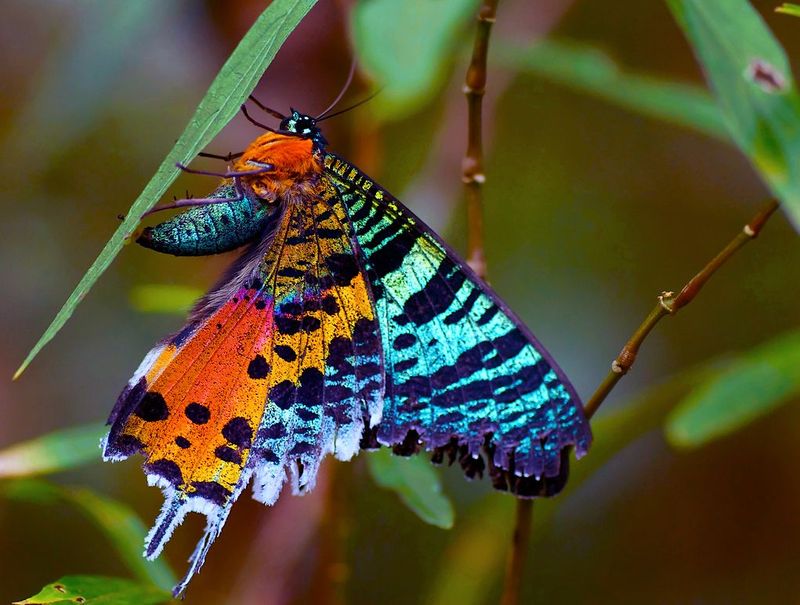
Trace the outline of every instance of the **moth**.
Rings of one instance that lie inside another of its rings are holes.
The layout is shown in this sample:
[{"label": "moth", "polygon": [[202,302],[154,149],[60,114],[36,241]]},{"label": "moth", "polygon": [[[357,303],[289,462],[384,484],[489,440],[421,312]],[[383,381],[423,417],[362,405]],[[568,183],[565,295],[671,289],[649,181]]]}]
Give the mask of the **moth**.
[{"label": "moth", "polygon": [[313,489],[321,460],[329,454],[346,461],[363,449],[391,447],[396,455],[410,455],[425,449],[436,463],[458,460],[469,479],[487,473],[495,487],[523,497],[551,496],[566,484],[569,450],[583,456],[592,438],[577,394],[557,365],[526,327],[446,243],[380,185],[330,150],[315,117],[292,110],[276,130],[268,129],[237,156],[209,198],[180,200],[171,206],[189,209],[141,233],[137,243],[159,252],[181,256],[208,255],[244,248],[242,253],[216,285],[197,302],[184,327],[152,348],[120,395],[109,419],[110,430],[103,443],[104,459],[116,461],[141,453],[148,482],[164,490],[164,506],[146,539],[145,557],[156,558],[185,514],[198,511],[208,519],[205,531],[174,594],[181,594],[201,565],[241,492],[252,483],[253,498],[271,506],[288,479],[295,494]]}]

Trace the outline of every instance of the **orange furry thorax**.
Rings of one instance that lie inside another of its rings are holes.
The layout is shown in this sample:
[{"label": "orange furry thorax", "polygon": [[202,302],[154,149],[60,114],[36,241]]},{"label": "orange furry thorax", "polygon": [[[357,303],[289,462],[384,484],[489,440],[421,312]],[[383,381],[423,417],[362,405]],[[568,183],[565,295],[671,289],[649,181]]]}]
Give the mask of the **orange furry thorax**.
[{"label": "orange furry thorax", "polygon": [[311,180],[322,171],[322,163],[319,154],[315,153],[312,140],[301,137],[268,132],[254,140],[234,164],[234,171],[245,172],[257,169],[260,165],[269,164],[274,168],[262,174],[241,177],[242,183],[258,197],[268,199],[284,195],[297,185]]}]

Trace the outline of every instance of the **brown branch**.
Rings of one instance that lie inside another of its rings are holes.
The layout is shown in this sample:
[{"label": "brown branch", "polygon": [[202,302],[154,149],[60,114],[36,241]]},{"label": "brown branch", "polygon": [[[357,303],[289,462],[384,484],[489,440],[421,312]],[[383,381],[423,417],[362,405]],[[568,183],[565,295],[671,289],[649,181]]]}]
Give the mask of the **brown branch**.
[{"label": "brown branch", "polygon": [[501,605],[517,605],[519,601],[520,588],[529,546],[531,530],[533,523],[533,499],[517,499],[516,508],[514,534],[513,532],[511,550],[506,569],[503,593],[500,601]]},{"label": "brown branch", "polygon": [[663,292],[658,298],[657,304],[627,342],[618,356],[612,363],[611,370],[584,406],[586,416],[591,418],[621,378],[628,372],[635,362],[639,350],[644,340],[656,324],[665,316],[675,314],[694,299],[705,284],[726,262],[732,255],[748,242],[757,237],[766,222],[779,206],[777,201],[770,199],[728,244],[699,272],[685,285],[677,295],[672,292]]},{"label": "brown branch", "polygon": [[[468,233],[467,252],[467,262],[479,277],[486,278],[487,270],[484,247],[483,208],[483,185],[485,181],[482,132],[482,108],[487,79],[487,61],[489,42],[492,26],[496,19],[498,0],[483,0],[478,12],[476,33],[471,61],[466,74],[464,89],[468,106],[468,125],[467,148],[462,164],[462,179],[465,185]],[[529,545],[533,516],[533,500],[517,499],[514,530],[501,601],[502,605],[517,605],[524,567]]]},{"label": "brown branch", "polygon": [[483,239],[482,186],[485,180],[483,161],[482,126],[482,105],[487,79],[487,60],[489,40],[492,26],[495,21],[498,0],[484,0],[477,14],[477,26],[472,58],[466,74],[464,90],[468,106],[468,134],[467,149],[462,164],[462,179],[465,184],[468,228],[468,245],[467,262],[480,277],[486,277],[486,267]]}]

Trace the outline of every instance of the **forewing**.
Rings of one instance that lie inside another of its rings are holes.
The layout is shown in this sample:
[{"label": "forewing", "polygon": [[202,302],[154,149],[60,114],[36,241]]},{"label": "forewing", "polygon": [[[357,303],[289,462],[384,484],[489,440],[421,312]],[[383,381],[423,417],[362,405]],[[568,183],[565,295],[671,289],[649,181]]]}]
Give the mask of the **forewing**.
[{"label": "forewing", "polygon": [[207,531],[192,559],[192,566],[178,593],[199,567],[210,544],[218,534],[234,500],[255,473],[255,497],[269,504],[275,501],[290,468],[295,491],[313,486],[320,460],[329,452],[346,459],[355,453],[365,426],[376,424],[380,417],[383,380],[380,336],[367,280],[358,260],[346,211],[330,184],[323,180],[312,190],[286,200],[275,236],[252,248],[223,282],[199,303],[188,326],[152,350],[121,395],[110,419],[110,432],[105,445],[105,457],[117,460],[138,452],[144,455],[148,481],[163,488],[166,500],[160,517],[147,540],[146,556],[155,557],[187,511],[200,511],[208,517]]},{"label": "forewing", "polygon": [[383,420],[371,436],[380,444],[394,446],[397,453],[411,453],[421,444],[435,451],[434,459],[458,456],[469,477],[481,473],[485,466],[479,452],[486,447],[489,470],[496,487],[525,496],[550,495],[560,490],[566,479],[567,448],[572,445],[579,456],[587,451],[592,436],[576,393],[558,367],[524,325],[448,246],[407,209],[351,166],[329,154],[325,162],[328,175],[338,187],[347,206],[368,271],[381,327],[386,368],[386,387]]}]

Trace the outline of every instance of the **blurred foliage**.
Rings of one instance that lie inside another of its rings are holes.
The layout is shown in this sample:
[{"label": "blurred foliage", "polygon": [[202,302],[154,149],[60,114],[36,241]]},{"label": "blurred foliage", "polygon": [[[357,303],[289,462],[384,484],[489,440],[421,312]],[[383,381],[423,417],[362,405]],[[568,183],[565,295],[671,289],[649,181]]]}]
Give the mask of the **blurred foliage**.
[{"label": "blurred foliage", "polygon": [[71,605],[77,603],[83,605],[150,605],[171,601],[171,596],[168,592],[122,579],[108,577],[75,575],[77,576],[65,576],[46,586],[38,593],[30,598],[15,602],[14,605]]},{"label": "blurred foliage", "polygon": [[170,590],[177,580],[164,559],[152,561],[146,560],[142,555],[146,529],[140,519],[126,505],[95,493],[88,489],[61,487],[41,480],[29,479],[21,479],[0,485],[0,493],[9,498],[32,503],[52,505],[69,504],[81,511],[104,533],[129,570],[140,580],[151,584],[163,590]]},{"label": "blurred foliage", "polygon": [[100,440],[107,430],[105,425],[100,423],[61,430],[0,450],[0,478],[21,477],[58,472],[99,460],[100,454]]},{"label": "blurred foliage", "polygon": [[142,192],[134,202],[116,231],[34,347],[15,374],[15,378],[19,376],[47,342],[51,340],[73,313],[75,308],[111,263],[139,223],[141,215],[154,205],[164,194],[180,173],[179,164],[188,165],[239,111],[286,39],[317,0],[274,0],[261,14],[222,67],[195,111],[187,126]]},{"label": "blurred foliage", "polygon": [[454,521],[454,510],[451,502],[442,492],[442,487],[438,476],[426,455],[409,457],[394,456],[387,448],[367,454],[368,467],[376,483],[382,487],[397,492],[403,502],[426,523],[445,529],[452,528]]},{"label": "blurred foliage", "polygon": [[691,42],[715,93],[732,135],[739,147],[752,161],[776,195],[782,200],[786,211],[800,231],[800,110],[800,99],[785,52],[758,14],[746,0],[720,0],[713,2],[702,0],[667,0],[670,8]]},{"label": "blurred foliage", "polygon": [[[747,203],[765,191],[722,142],[734,140],[792,212],[797,212],[799,149],[797,97],[786,54],[747,1],[668,0],[713,87],[714,97],[689,80],[697,74],[678,32],[658,4],[529,3],[503,1],[492,43],[491,67],[516,78],[487,126],[495,147],[487,159],[487,245],[494,284],[535,328],[571,375],[589,389],[642,311],[635,302],[702,263],[748,214]],[[587,457],[573,465],[570,483],[561,498],[537,503],[527,589],[535,602],[785,602],[797,593],[794,554],[797,535],[796,427],[785,419],[756,421],[782,403],[798,400],[798,333],[764,340],[800,322],[794,298],[784,295],[796,280],[796,237],[778,223],[694,304],[692,313],[657,333],[627,381],[627,405],[605,410],[592,422],[596,441]],[[368,75],[384,90],[367,107],[386,122],[378,128],[375,154],[387,153],[380,179],[397,191],[398,174],[414,174],[424,156],[436,160],[431,140],[444,112],[464,102],[443,92],[454,63],[462,76],[476,2],[463,0],[399,2],[364,0],[340,24],[334,3],[322,3],[301,23],[314,2],[275,0],[268,9],[251,1],[225,5],[214,19],[189,2],[170,12],[161,3],[111,4],[91,14],[73,36],[25,35],[35,41],[20,58],[39,50],[43,67],[22,86],[8,141],[28,137],[14,173],[31,177],[7,196],[8,237],[0,245],[15,260],[2,275],[10,285],[3,327],[14,337],[0,355],[12,360],[83,260],[81,246],[99,245],[115,222],[107,198],[141,190],[137,166],[162,153],[159,126],[186,112],[181,106],[131,115],[143,93],[162,103],[174,89],[192,106],[200,88],[157,72],[144,79],[129,66],[152,58],[146,44],[130,52],[149,27],[189,39],[171,59],[204,82],[236,45],[246,26],[256,22],[223,67],[180,139],[29,358],[54,335],[117,253],[139,217],[176,179],[175,160],[187,162],[230,120],[292,29],[299,29],[269,74],[272,87],[326,99],[326,76],[340,73],[350,24],[355,50]],[[369,472],[420,517],[437,527],[451,527],[457,508],[460,520],[449,533],[421,524],[398,528],[397,503],[381,490],[356,487],[341,509],[363,510],[349,539],[348,597],[353,603],[482,603],[494,601],[512,532],[514,500],[463,481],[460,471],[439,473],[422,456],[406,460],[383,451],[366,456]],[[46,427],[97,418],[151,336],[176,328],[171,318],[131,314],[182,312],[220,265],[213,258],[198,264],[131,251],[86,306],[92,310],[48,364],[16,388],[3,430],[11,443]],[[139,555],[146,529],[132,509],[92,489],[63,487],[40,480],[3,480],[0,516],[6,524],[3,566],[18,583],[0,586],[0,598],[60,575],[68,564],[120,576],[114,561],[62,511],[63,503],[82,511],[103,533],[137,582],[94,576],[67,576],[24,603],[57,602],[80,595],[90,603],[163,603],[174,578],[165,560],[149,564]],[[0,478],[67,471],[103,491],[123,493],[151,512],[156,497],[144,488],[138,464],[78,468],[99,458],[100,424],[46,434],[0,451]],[[242,500],[189,598],[196,603],[229,602],[231,587],[250,581],[237,573],[244,557],[258,559],[252,528],[274,512]],[[316,551],[301,556],[283,582],[295,602],[303,602],[303,586],[319,584],[309,563]],[[503,29],[528,16],[556,23],[557,36],[530,42]],[[768,93],[752,79],[752,58],[761,58],[783,78],[782,93]],[[117,70],[132,80],[136,98],[106,100]],[[341,142],[343,124],[362,125],[363,108],[326,125]],[[444,132],[447,152],[461,154],[464,140]],[[65,99],[51,115],[44,102],[54,89]],[[49,14],[20,3],[8,15]],[[658,436],[665,429],[678,454],[667,452]],[[661,123],[681,125],[710,138],[666,129]],[[581,94],[606,101],[632,115],[586,100]],[[754,492],[746,478],[758,475],[761,487]],[[775,4],[763,2],[758,9],[771,14]],[[176,552],[190,543],[176,535]],[[490,71],[489,93],[500,80]]]},{"label": "blurred foliage", "polygon": [[530,47],[498,44],[492,55],[499,64],[515,68],[521,72],[539,76],[648,116],[694,129],[704,134],[723,140],[728,140],[728,132],[715,102],[706,90],[700,87],[625,71],[612,60],[607,54],[592,46],[547,38]]},{"label": "blurred foliage", "polygon": [[697,386],[671,414],[666,425],[666,434],[671,444],[680,447],[697,447],[739,429],[771,411],[778,405],[791,401],[800,394],[800,332],[793,332],[781,336],[734,359],[725,370],[714,375]]},{"label": "blurred foliage", "polygon": [[407,0],[401,3],[394,0],[371,0],[356,4],[352,13],[352,25],[356,52],[364,69],[382,90],[370,107],[380,119],[388,120],[406,117],[421,109],[439,91],[456,43],[463,36],[458,36],[474,18],[478,0]]},{"label": "blurred foliage", "polygon": [[140,284],[130,290],[129,297],[132,308],[141,313],[160,313],[185,315],[202,295],[204,290],[190,286],[175,284]]},{"label": "blurred foliage", "polygon": [[800,5],[795,4],[791,3],[783,3],[781,6],[776,8],[776,12],[800,17]]},{"label": "blurred foliage", "polygon": [[[424,602],[428,605],[445,605],[456,602],[462,605],[476,605],[486,602],[492,588],[499,579],[506,561],[508,544],[512,536],[514,519],[513,500],[492,495],[470,509],[447,550],[448,554]],[[718,364],[714,363],[707,366],[687,370],[650,389],[628,402],[620,409],[602,415],[593,422],[594,443],[590,454],[578,464],[574,465],[568,486],[558,500],[537,501],[534,514],[534,549],[542,534],[550,531],[553,516],[569,497],[624,448],[651,431],[658,429],[681,395],[698,382],[716,372]]]}]

